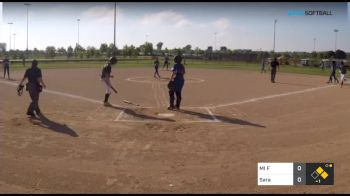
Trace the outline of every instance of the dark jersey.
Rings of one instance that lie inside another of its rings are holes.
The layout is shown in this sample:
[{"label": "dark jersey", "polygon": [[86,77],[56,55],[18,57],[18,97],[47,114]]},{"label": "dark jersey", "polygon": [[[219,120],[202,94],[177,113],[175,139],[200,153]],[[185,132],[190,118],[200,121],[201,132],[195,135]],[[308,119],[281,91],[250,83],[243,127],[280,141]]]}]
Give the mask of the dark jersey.
[{"label": "dark jersey", "polygon": [[167,63],[169,59],[168,56],[167,58],[166,56],[164,61]]},{"label": "dark jersey", "polygon": [[157,68],[159,67],[159,62],[160,61],[156,60],[154,62],[154,67]]},{"label": "dark jersey", "polygon": [[278,65],[279,67],[279,65],[278,61],[272,61],[271,63],[271,67],[274,68],[276,68]]},{"label": "dark jersey", "polygon": [[337,66],[335,62],[333,65],[332,63],[332,71],[334,71],[335,72],[337,68]]},{"label": "dark jersey", "polygon": [[347,72],[347,67],[346,66],[342,66],[341,69],[341,74],[346,74]]},{"label": "dark jersey", "polygon": [[5,59],[3,62],[4,67],[5,66],[9,66],[10,63],[8,59]]},{"label": "dark jersey", "polygon": [[107,75],[108,73],[110,76],[111,72],[111,65],[110,64],[106,64],[103,68],[102,71],[101,78],[105,78]]},{"label": "dark jersey", "polygon": [[25,73],[24,77],[28,78],[28,82],[33,85],[39,85],[38,78],[41,78],[42,76],[42,74],[41,69],[40,69],[36,67],[32,67],[32,68],[27,69]]},{"label": "dark jersey", "polygon": [[181,64],[175,64],[173,68],[173,72],[176,72],[175,80],[178,79],[183,79],[183,75],[185,74],[185,67]]}]

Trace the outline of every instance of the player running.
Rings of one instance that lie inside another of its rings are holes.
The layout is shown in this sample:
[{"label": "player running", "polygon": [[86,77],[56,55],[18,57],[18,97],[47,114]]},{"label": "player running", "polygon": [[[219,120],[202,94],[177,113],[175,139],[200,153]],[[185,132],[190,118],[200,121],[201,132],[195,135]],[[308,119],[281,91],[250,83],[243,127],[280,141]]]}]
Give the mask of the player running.
[{"label": "player running", "polygon": [[[172,69],[172,75],[170,79],[171,82],[172,80],[172,86],[169,90],[170,101],[170,105],[168,108],[168,110],[175,110],[173,109],[179,110],[180,108],[181,101],[182,97],[181,92],[184,85],[185,79],[184,81],[185,68],[183,64],[181,64],[182,60],[182,58],[180,55],[176,55],[178,56],[175,56],[174,61],[175,63]],[[176,94],[176,104],[174,107],[175,96]]]},{"label": "player running", "polygon": [[346,77],[348,66],[345,66],[343,60],[341,63],[341,80],[340,78],[341,82],[341,89],[343,85],[345,80],[346,80]]},{"label": "player running", "polygon": [[161,78],[158,71],[159,67],[159,63],[160,65],[159,60],[157,56],[156,59],[154,62],[154,67],[155,71],[154,73],[154,77],[155,79],[157,74],[158,78]]},{"label": "player running", "polygon": [[111,75],[112,68],[112,64],[113,65],[117,63],[117,58],[115,57],[111,57],[108,62],[108,63],[103,66],[101,77],[101,82],[102,80],[105,86],[105,93],[104,106],[110,106],[112,105],[108,102],[109,96],[110,98],[111,90],[113,90],[116,94],[117,92],[117,90],[111,85],[110,78],[113,78],[113,75]]},{"label": "player running", "polygon": [[332,83],[332,78],[334,78],[334,80],[338,83],[339,83],[338,79],[336,77],[336,72],[337,66],[336,65],[336,61],[332,61],[331,73],[329,79],[330,80],[326,83],[330,84],[328,83]]}]

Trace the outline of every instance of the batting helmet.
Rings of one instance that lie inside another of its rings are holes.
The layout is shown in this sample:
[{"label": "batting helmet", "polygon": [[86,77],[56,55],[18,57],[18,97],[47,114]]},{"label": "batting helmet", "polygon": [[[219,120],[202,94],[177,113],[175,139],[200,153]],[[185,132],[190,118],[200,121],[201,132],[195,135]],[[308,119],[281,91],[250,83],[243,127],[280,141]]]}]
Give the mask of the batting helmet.
[{"label": "batting helmet", "polygon": [[177,63],[181,63],[182,61],[182,57],[180,55],[176,55],[174,58],[174,62]]},{"label": "batting helmet", "polygon": [[109,60],[110,63],[113,64],[117,63],[117,58],[113,56],[114,57],[110,57]]}]

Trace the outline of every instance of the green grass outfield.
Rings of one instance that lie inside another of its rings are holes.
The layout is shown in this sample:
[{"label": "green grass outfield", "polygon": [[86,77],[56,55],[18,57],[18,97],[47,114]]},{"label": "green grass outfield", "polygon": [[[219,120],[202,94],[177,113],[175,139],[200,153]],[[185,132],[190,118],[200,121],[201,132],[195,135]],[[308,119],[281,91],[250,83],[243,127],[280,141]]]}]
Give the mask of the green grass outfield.
[{"label": "green grass outfield", "polygon": [[[216,61],[194,60],[188,59],[185,66],[189,68],[196,68],[219,69],[231,69],[253,71],[260,71],[260,64],[254,63],[241,62],[233,61]],[[89,61],[67,62],[39,62],[39,67],[43,69],[49,69],[72,68],[100,68],[104,65],[105,61]],[[322,75],[324,76],[329,75],[329,69],[325,69],[323,72],[320,68],[310,67],[302,67],[290,65],[281,65],[279,72],[292,73],[303,74],[318,75]],[[121,68],[138,68],[140,67],[153,69],[153,60],[148,60],[142,59],[138,60],[130,59],[120,59],[116,67]],[[21,63],[12,63],[11,69],[14,70],[25,69]],[[161,69],[163,62],[161,58],[160,63],[161,63],[160,67]],[[26,66],[29,66],[28,62]]]}]

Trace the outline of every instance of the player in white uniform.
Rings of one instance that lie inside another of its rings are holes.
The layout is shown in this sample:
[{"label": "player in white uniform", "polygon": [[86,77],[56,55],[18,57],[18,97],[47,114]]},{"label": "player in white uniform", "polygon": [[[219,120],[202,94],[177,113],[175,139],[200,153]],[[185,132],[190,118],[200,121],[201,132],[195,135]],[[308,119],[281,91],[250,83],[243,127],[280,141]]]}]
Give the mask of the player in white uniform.
[{"label": "player in white uniform", "polygon": [[105,64],[102,70],[101,81],[103,81],[103,82],[105,86],[105,93],[104,106],[109,106],[111,105],[108,101],[112,89],[116,94],[117,92],[117,90],[111,85],[110,78],[114,77],[111,74],[112,65],[116,64],[117,62],[117,61],[116,57],[111,57],[106,65]]}]

